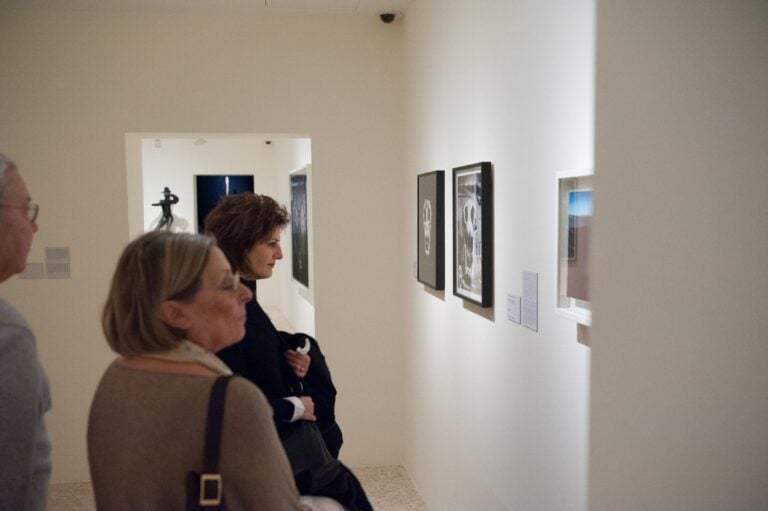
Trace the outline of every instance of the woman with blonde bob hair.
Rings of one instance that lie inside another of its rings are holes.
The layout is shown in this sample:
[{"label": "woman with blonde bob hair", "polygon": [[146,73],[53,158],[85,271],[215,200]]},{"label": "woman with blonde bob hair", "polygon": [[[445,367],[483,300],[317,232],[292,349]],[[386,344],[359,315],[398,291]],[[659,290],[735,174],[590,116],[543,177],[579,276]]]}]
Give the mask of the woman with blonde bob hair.
[{"label": "woman with blonde bob hair", "polygon": [[[233,374],[213,353],[239,340],[244,335],[245,303],[252,297],[211,237],[154,230],[129,243],[119,259],[101,319],[107,343],[120,356],[108,367],[99,384],[91,407],[88,426],[88,457],[97,509],[115,511],[134,509],[150,510],[187,509],[186,481],[189,472],[203,469],[203,445],[210,392],[219,376]],[[229,511],[262,509],[299,510],[341,509],[333,500],[299,497],[290,468],[274,428],[271,410],[259,388],[241,377],[232,377],[226,390],[219,460],[223,498]]]}]

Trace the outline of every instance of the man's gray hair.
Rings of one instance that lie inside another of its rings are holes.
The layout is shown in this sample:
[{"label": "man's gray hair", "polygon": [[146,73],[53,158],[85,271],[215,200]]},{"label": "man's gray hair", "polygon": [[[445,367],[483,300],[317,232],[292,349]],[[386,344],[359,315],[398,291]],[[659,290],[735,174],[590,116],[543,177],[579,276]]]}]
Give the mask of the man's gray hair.
[{"label": "man's gray hair", "polygon": [[5,173],[8,168],[15,168],[16,166],[14,162],[1,153],[0,154],[0,200],[4,194],[4,190],[6,183],[6,177]]}]

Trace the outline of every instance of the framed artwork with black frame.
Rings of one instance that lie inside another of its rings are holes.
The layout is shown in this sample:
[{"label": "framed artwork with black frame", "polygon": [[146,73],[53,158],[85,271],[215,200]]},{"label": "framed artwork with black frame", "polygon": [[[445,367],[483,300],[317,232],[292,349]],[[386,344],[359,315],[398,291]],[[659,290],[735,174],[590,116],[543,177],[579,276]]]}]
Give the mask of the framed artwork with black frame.
[{"label": "framed artwork with black frame", "polygon": [[453,168],[453,294],[483,307],[491,307],[493,300],[493,204],[491,162],[480,162],[459,167]]},{"label": "framed artwork with black frame", "polygon": [[417,175],[417,280],[422,283],[437,290],[443,290],[445,286],[444,249],[445,228],[444,223],[444,171],[440,170]]},{"label": "framed artwork with black frame", "polygon": [[307,174],[290,175],[291,201],[291,230],[292,252],[292,270],[293,278],[304,286],[309,288],[309,250],[308,233]]}]

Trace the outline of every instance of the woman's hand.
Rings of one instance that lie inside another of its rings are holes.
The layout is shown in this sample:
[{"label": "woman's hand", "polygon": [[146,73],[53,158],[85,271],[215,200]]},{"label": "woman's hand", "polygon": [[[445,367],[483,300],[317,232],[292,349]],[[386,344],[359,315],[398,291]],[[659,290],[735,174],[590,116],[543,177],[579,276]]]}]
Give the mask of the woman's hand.
[{"label": "woman's hand", "polygon": [[304,406],[304,414],[302,415],[301,420],[315,421],[316,417],[314,414],[314,403],[311,397],[307,396],[298,397]]},{"label": "woman's hand", "polygon": [[293,370],[294,373],[297,377],[302,378],[306,376],[311,360],[310,356],[294,350],[287,350],[284,355],[286,361]]}]

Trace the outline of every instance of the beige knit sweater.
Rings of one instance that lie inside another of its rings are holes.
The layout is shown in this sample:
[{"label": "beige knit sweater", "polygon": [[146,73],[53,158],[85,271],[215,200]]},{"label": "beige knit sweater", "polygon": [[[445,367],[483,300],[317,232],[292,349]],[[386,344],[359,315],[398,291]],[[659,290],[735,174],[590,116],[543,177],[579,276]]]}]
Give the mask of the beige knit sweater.
[{"label": "beige knit sweater", "polygon": [[[202,470],[204,430],[210,391],[214,378],[208,377],[150,372],[129,368],[113,363],[104,374],[95,394],[90,413],[88,428],[88,455],[97,509],[103,511],[141,510],[146,511],[184,510],[185,506],[185,480],[188,470]],[[274,428],[271,409],[260,390],[245,379],[235,377],[227,389],[220,462],[225,498],[229,511],[274,510],[279,511],[303,510],[288,462]]]}]

